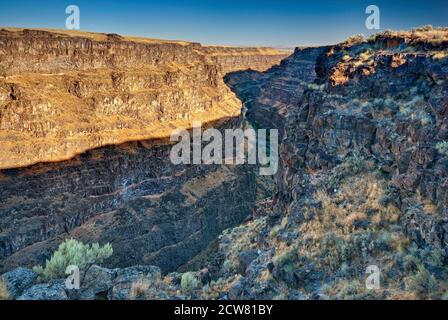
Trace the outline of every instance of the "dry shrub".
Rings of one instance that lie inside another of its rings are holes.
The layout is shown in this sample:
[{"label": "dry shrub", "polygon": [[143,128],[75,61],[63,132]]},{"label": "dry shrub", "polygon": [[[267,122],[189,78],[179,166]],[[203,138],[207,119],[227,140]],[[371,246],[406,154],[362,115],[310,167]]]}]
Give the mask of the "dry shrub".
[{"label": "dry shrub", "polygon": [[0,300],[9,300],[10,296],[8,290],[8,289],[4,281],[0,279]]},{"label": "dry shrub", "polygon": [[130,298],[131,300],[142,299],[146,298],[150,285],[149,281],[145,280],[141,280],[132,284],[132,286],[130,292]]}]

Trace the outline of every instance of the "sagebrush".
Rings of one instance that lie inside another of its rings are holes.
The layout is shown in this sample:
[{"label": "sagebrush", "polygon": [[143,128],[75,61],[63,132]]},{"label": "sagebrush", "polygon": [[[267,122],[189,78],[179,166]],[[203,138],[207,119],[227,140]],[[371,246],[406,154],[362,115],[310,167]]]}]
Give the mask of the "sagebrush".
[{"label": "sagebrush", "polygon": [[97,243],[91,244],[91,245],[83,243],[73,239],[69,239],[60,244],[59,248],[55,251],[50,259],[46,261],[45,267],[37,266],[32,269],[39,274],[39,280],[46,281],[53,279],[64,278],[67,267],[71,265],[74,265],[78,267],[80,271],[84,270],[84,271],[94,264],[100,263],[112,255],[113,251],[112,246],[108,244],[101,246]]}]

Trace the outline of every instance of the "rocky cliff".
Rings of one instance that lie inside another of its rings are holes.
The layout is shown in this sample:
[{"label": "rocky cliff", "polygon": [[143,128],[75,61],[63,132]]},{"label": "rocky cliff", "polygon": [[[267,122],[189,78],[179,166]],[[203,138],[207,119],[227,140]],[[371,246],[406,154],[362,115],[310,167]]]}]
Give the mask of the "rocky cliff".
[{"label": "rocky cliff", "polygon": [[[225,55],[232,56],[227,66],[214,59],[219,52],[219,48],[212,49],[193,43],[125,37],[117,35],[65,31],[0,29],[0,155],[0,257],[0,269],[8,270],[16,266],[30,266],[43,263],[64,238],[71,237],[88,242],[112,242],[115,254],[107,263],[111,266],[128,266],[134,264],[156,264],[165,272],[175,270],[201,252],[225,229],[241,223],[253,210],[256,192],[254,168],[243,166],[173,165],[169,158],[171,146],[168,138],[174,129],[191,127],[194,120],[221,130],[242,127],[241,103],[223,82],[224,72],[249,67],[264,69],[279,61],[281,55],[274,56],[275,50],[225,48]],[[244,55],[244,60],[238,60],[238,55]]]},{"label": "rocky cliff", "polygon": [[[281,164],[276,179],[277,190],[273,201],[274,210],[265,210],[265,216],[225,233],[220,242],[223,262],[219,272],[220,282],[231,286],[225,294],[245,298],[332,299],[378,299],[441,298],[445,296],[448,279],[446,264],[448,251],[447,232],[447,182],[448,38],[448,29],[427,27],[407,32],[386,32],[367,39],[357,36],[333,47],[299,50],[281,64],[263,74],[248,72],[229,75],[227,81],[252,111],[254,120],[263,125],[276,118],[284,131],[280,154]],[[381,273],[381,287],[377,290],[367,290],[364,283],[367,267],[374,265]],[[301,75],[296,69],[315,71]],[[256,115],[267,110],[268,116]]]},{"label": "rocky cliff", "polygon": [[281,50],[265,47],[242,47],[206,46],[202,49],[210,58],[214,64],[222,66],[223,75],[240,70],[247,70],[249,69],[262,72],[277,64],[282,60],[290,55],[292,53],[286,50]]},{"label": "rocky cliff", "polygon": [[174,128],[191,127],[192,121],[210,122],[225,117],[239,116],[241,105],[222,80],[226,72],[246,68],[265,69],[280,61],[286,54],[273,49],[204,47],[197,43],[158,40],[121,36],[114,34],[103,34],[67,31],[0,29],[0,168],[13,168],[41,162],[66,160],[89,149],[128,141],[167,137]]},{"label": "rocky cliff", "polygon": [[[235,166],[189,165],[172,165],[169,156],[171,146],[165,142],[142,141],[101,148],[87,152],[70,160],[56,163],[44,163],[21,169],[4,170],[2,174],[0,200],[2,204],[0,211],[0,265],[3,270],[18,266],[31,266],[43,263],[65,238],[74,238],[88,242],[113,243],[114,255],[107,263],[112,266],[127,266],[140,263],[159,265],[164,272],[174,270],[198,254],[225,229],[241,223],[251,213],[255,199],[255,185],[253,168]],[[235,119],[221,124],[220,128],[235,128]]]},{"label": "rocky cliff", "polygon": [[[425,27],[406,32],[385,32],[366,39],[357,35],[338,45],[320,48],[298,49],[279,65],[264,72],[250,71],[234,72],[226,76],[226,82],[242,101],[252,124],[283,130],[279,170],[275,178],[275,189],[271,197],[256,201],[251,219],[221,233],[213,247],[196,257],[187,269],[164,275],[155,267],[142,266],[120,269],[93,268],[81,291],[68,293],[59,280],[44,284],[36,284],[36,274],[29,270],[16,269],[2,278],[18,299],[40,299],[50,292],[59,298],[158,299],[178,298],[233,299],[443,299],[448,289],[447,197],[448,169],[448,28]],[[365,288],[366,270],[379,270],[380,287],[372,291]],[[96,278],[106,281],[91,281]]]}]

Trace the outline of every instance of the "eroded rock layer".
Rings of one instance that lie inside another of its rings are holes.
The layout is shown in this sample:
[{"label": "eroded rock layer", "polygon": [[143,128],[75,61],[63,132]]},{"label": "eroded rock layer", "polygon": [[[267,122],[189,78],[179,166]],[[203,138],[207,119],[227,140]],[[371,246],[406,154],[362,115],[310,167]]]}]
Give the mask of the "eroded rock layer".
[{"label": "eroded rock layer", "polygon": [[[159,265],[164,272],[174,270],[199,253],[225,229],[240,223],[250,214],[255,202],[255,183],[252,168],[245,166],[197,165],[173,165],[169,157],[172,146],[165,141],[140,141],[91,150],[68,161],[40,164],[21,169],[3,170],[0,182],[1,189],[0,198],[0,264],[2,269],[9,269],[15,265],[30,266],[43,263],[57,247],[64,238],[74,238],[89,242],[112,243],[115,253],[108,263],[112,266],[127,266],[140,263]],[[234,118],[213,126],[217,128],[233,128],[239,125],[239,118]]]},{"label": "eroded rock layer", "polygon": [[[232,73],[226,77],[226,81],[243,102],[254,125],[278,128],[283,131],[275,194],[255,203],[252,218],[238,226],[225,230],[214,243],[214,249],[197,256],[188,274],[176,272],[162,276],[159,269],[149,266],[138,266],[122,269],[93,268],[81,291],[75,292],[83,298],[92,299],[98,295],[110,299],[407,299],[445,299],[448,286],[447,199],[448,175],[448,28],[425,27],[406,32],[385,32],[366,39],[357,35],[338,45],[322,48],[297,49],[294,54],[280,65],[262,73],[253,71]],[[46,284],[36,284],[37,275],[30,270],[17,269],[2,277],[17,299],[41,299],[48,291],[65,299],[73,298],[59,280]],[[366,277],[372,270],[380,273],[380,287],[372,290],[366,287]],[[179,187],[182,201],[194,201],[189,190],[198,190],[190,184],[194,179]],[[219,177],[232,177],[229,171],[208,172],[206,181],[220,181]],[[96,229],[85,223],[88,230],[99,230],[103,219],[98,219]],[[114,225],[105,215],[106,225]],[[81,232],[90,237],[97,232]],[[7,179],[16,173],[9,171]],[[142,281],[152,285],[141,286]],[[95,278],[107,280],[99,283]]]},{"label": "eroded rock layer", "polygon": [[[66,160],[87,150],[105,145],[122,143],[127,141],[166,137],[176,128],[191,127],[193,120],[206,122],[239,115],[241,107],[240,103],[222,81],[225,72],[251,67],[265,69],[280,61],[286,55],[273,49],[235,48],[203,47],[199,44],[177,41],[168,41],[81,32],[13,29],[0,29],[0,168],[12,168],[42,162]],[[223,60],[216,57],[229,57]]]},{"label": "eroded rock layer", "polygon": [[[246,299],[274,298],[289,299],[436,299],[445,298],[448,279],[447,205],[448,159],[447,113],[448,107],[448,29],[428,27],[407,32],[386,32],[367,39],[355,37],[335,46],[326,48],[315,56],[309,54],[313,49],[298,50],[287,61],[263,74],[252,72],[229,74],[227,81],[254,113],[253,119],[259,123],[266,123],[268,118],[283,119],[284,137],[281,145],[279,171],[276,177],[277,190],[271,206],[261,210],[265,215],[225,232],[220,238],[218,258],[223,262],[215,270],[217,280],[204,296],[214,295]],[[368,290],[365,285],[366,273],[370,265],[381,273],[381,284],[378,290]],[[314,74],[303,78],[295,70],[304,67],[304,59],[314,66]],[[284,113],[274,105],[270,107],[263,101],[286,102]],[[257,114],[267,111],[268,117]]]},{"label": "eroded rock layer", "polygon": [[0,161],[0,261],[0,269],[5,270],[18,265],[29,266],[44,263],[64,238],[71,237],[88,242],[111,242],[115,254],[107,263],[111,266],[128,266],[134,264],[157,264],[164,271],[173,271],[198,254],[225,229],[241,223],[252,211],[256,195],[253,168],[244,166],[172,165],[169,156],[171,145],[168,138],[175,129],[190,128],[195,120],[218,129],[242,127],[241,103],[223,82],[224,72],[250,67],[265,69],[278,62],[283,55],[272,49],[253,49],[225,48],[226,61],[216,60],[220,49],[204,47],[196,43],[157,40],[67,31],[0,29]]}]

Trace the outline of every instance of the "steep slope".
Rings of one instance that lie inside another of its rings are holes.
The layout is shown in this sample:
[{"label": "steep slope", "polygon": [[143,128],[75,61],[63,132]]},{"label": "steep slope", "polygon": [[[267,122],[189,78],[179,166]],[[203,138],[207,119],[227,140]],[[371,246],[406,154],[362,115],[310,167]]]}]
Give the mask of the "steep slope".
[{"label": "steep slope", "polygon": [[[141,263],[158,265],[164,271],[172,271],[198,254],[225,229],[241,223],[251,212],[255,199],[255,185],[253,168],[245,166],[193,165],[172,165],[169,156],[171,146],[164,141],[142,141],[95,149],[64,162],[40,164],[21,169],[11,169],[2,171],[0,199],[0,268],[8,270],[15,266],[31,266],[43,263],[65,238],[76,238],[88,243],[96,242],[113,244],[114,255],[107,263],[111,266],[127,266]],[[233,128],[238,126],[238,118],[214,124],[218,128]]]},{"label": "steep slope", "polygon": [[[110,299],[158,299],[181,298],[244,299],[444,299],[448,290],[447,196],[448,170],[448,29],[426,27],[406,32],[385,32],[366,39],[357,36],[333,47],[300,49],[279,66],[262,73],[253,71],[232,73],[226,77],[226,81],[248,109],[252,123],[262,126],[281,128],[283,132],[279,171],[276,176],[276,189],[273,198],[257,202],[251,220],[223,232],[209,255],[198,261],[199,270],[185,275],[194,285],[185,288],[181,286],[183,275],[176,272],[162,276],[157,268],[143,267],[110,270],[96,267],[91,278],[109,279],[98,293]],[[381,273],[379,290],[368,290],[365,285],[366,269],[375,265]],[[80,294],[98,288],[96,280],[88,280]],[[25,292],[25,298],[40,298],[34,286]],[[62,286],[58,291],[67,298],[67,293]],[[141,286],[142,281],[150,281],[151,285]]]},{"label": "steep slope", "polygon": [[[281,163],[276,179],[277,187],[273,210],[264,210],[266,215],[226,232],[220,237],[218,265],[213,265],[216,279],[205,296],[241,298],[334,299],[376,299],[443,298],[448,288],[447,203],[448,159],[447,145],[448,75],[448,29],[423,28],[407,32],[386,32],[365,40],[361,37],[354,37],[341,44],[327,48],[315,57],[315,81],[300,88],[296,87],[299,100],[287,105],[285,113],[265,105],[258,88],[250,89],[251,82],[259,87],[266,83],[283,83],[283,88],[288,88],[288,84],[307,81],[294,74],[294,64],[309,58],[309,50],[299,50],[287,61],[297,61],[271,69],[264,74],[250,73],[249,81],[239,73],[228,77],[228,81],[246,104],[251,101],[252,112],[268,110],[268,114],[280,114],[286,119],[280,155]],[[380,289],[367,291],[365,284],[367,266],[377,266],[381,274]],[[281,101],[293,91],[281,90],[279,95],[278,87],[265,86],[261,95],[272,101]],[[262,124],[268,117],[256,116]],[[282,66],[287,70],[277,73]]]},{"label": "steep slope", "polygon": [[239,71],[228,73],[225,78],[226,83],[244,103],[245,108],[247,109],[246,116],[256,127],[283,129],[287,112],[292,107],[297,105],[301,99],[303,93],[315,79],[315,62],[318,56],[326,50],[326,47],[318,47],[316,48],[296,48],[295,53],[285,59],[278,65],[271,68],[266,73],[262,73],[251,70]]}]

